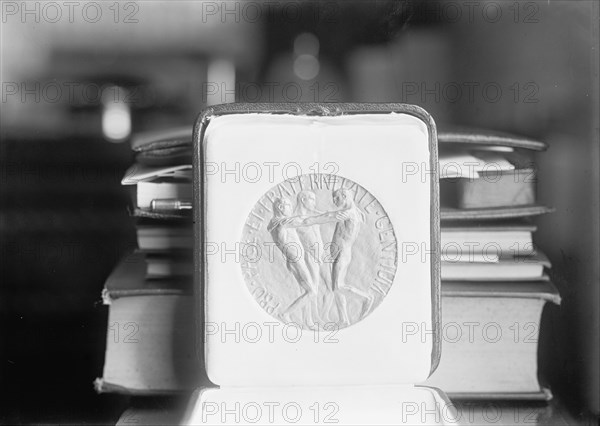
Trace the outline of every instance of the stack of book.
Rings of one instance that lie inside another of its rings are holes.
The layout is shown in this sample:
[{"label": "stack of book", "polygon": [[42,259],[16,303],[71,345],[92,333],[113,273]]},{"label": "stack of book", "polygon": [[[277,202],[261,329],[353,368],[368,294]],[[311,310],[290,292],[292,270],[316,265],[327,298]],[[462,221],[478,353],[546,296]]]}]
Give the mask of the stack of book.
[{"label": "stack of book", "polygon": [[106,351],[103,378],[95,380],[98,392],[117,392],[133,394],[167,394],[195,388],[198,376],[194,344],[195,329],[193,311],[192,265],[193,235],[191,217],[192,171],[190,158],[191,130],[187,128],[165,132],[140,135],[131,142],[137,158],[123,178],[122,183],[131,193],[132,214],[136,217],[137,249],[121,261],[106,282],[102,297],[109,310]]},{"label": "stack of book", "polygon": [[[551,393],[538,382],[538,340],[542,310],[547,301],[559,304],[560,298],[546,274],[550,264],[540,249],[533,244],[534,218],[552,210],[536,204],[534,152],[547,148],[543,143],[501,134],[454,131],[439,133],[440,163],[442,278],[442,356],[440,366],[425,384],[441,388],[454,399],[551,399]],[[106,283],[103,299],[110,309],[104,377],[95,381],[98,391],[149,394],[167,394],[187,391],[200,385],[197,359],[194,351],[195,323],[191,257],[193,241],[191,214],[191,129],[179,129],[136,138],[133,143],[137,160],[122,181],[132,192],[137,220],[138,249],[118,266]]]},{"label": "stack of book", "polygon": [[453,399],[551,399],[551,393],[538,382],[538,341],[542,311],[546,302],[560,303],[560,298],[545,272],[552,266],[539,247],[534,245],[535,216],[550,212],[549,208],[536,204],[536,168],[533,160],[534,152],[547,149],[544,143],[504,134],[461,130],[450,132],[440,132],[440,189],[442,208],[441,241],[442,313],[443,323],[442,358],[438,368],[426,384],[443,388]]}]

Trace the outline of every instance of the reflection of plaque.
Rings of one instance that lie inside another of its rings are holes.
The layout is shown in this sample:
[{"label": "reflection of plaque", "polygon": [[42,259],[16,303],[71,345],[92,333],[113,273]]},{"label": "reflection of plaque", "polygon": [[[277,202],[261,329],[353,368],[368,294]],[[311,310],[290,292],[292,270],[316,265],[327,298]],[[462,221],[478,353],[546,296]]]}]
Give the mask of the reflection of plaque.
[{"label": "reflection of plaque", "polygon": [[306,174],[285,180],[272,188],[258,200],[248,216],[242,232],[243,274],[249,290],[256,300],[268,313],[285,322],[292,322],[306,329],[340,329],[362,320],[376,308],[387,294],[394,279],[397,263],[397,244],[393,226],[383,207],[372,194],[358,184],[338,175],[320,174]]},{"label": "reflection of plaque", "polygon": [[434,413],[445,401],[437,390],[412,386],[425,380],[438,363],[440,341],[439,314],[439,217],[436,132],[432,119],[421,108],[398,104],[230,105],[207,110],[201,117],[195,131],[195,204],[197,281],[202,292],[201,348],[208,378],[221,389],[197,392],[187,420],[191,423],[274,423],[271,419],[300,424],[365,422],[375,419],[381,423],[420,423],[418,413],[402,418],[404,401]]}]

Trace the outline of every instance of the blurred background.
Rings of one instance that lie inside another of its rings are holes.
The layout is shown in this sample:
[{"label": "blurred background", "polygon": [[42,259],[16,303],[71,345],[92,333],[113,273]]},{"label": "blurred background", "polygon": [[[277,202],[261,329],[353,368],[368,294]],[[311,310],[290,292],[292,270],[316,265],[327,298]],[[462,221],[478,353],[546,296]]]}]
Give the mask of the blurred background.
[{"label": "blurred background", "polygon": [[127,210],[128,196],[119,183],[132,158],[129,143],[131,133],[191,124],[206,105],[234,102],[403,102],[424,106],[438,123],[481,127],[515,133],[548,142],[550,150],[538,156],[540,203],[555,207],[557,212],[540,219],[537,237],[552,261],[564,305],[551,321],[558,339],[548,371],[553,391],[575,413],[598,412],[599,262],[598,7],[598,1],[543,1],[504,1],[242,2],[224,1],[2,2],[1,204],[0,214],[2,338],[1,401],[0,421],[8,423],[113,423],[126,405],[128,397],[96,394],[91,382],[102,373],[107,313],[99,298],[106,278],[119,259],[135,246],[134,226]]}]

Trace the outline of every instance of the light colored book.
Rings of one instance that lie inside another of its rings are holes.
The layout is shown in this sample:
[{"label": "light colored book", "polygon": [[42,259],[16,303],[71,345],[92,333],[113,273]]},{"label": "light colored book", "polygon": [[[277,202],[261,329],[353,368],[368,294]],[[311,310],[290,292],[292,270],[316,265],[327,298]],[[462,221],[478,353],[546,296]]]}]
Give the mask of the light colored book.
[{"label": "light colored book", "polygon": [[439,161],[440,179],[460,178],[471,179],[476,179],[487,171],[503,172],[514,170],[515,166],[505,158],[502,152],[486,151],[474,151],[476,152],[457,150],[459,151],[444,151],[439,153]]},{"label": "light colored book", "polygon": [[190,226],[164,226],[142,225],[137,225],[137,235],[138,247],[143,250],[153,251],[158,250],[185,249],[193,249],[193,232]]},{"label": "light colored book", "polygon": [[96,380],[95,385],[98,392],[108,392],[146,394],[167,394],[192,389],[197,385],[199,376],[197,369],[200,364],[195,355],[193,339],[194,325],[191,316],[193,305],[193,297],[181,294],[158,294],[135,295],[110,299],[109,313],[106,342],[106,350],[103,377]]},{"label": "light colored book", "polygon": [[441,278],[445,281],[524,281],[541,280],[544,276],[544,269],[552,267],[547,257],[537,249],[535,254],[531,256],[500,258],[498,262],[454,262],[442,261],[441,270]]},{"label": "light colored book", "polygon": [[553,285],[548,282],[510,283],[446,283],[442,283],[442,310],[443,314],[442,355],[439,367],[424,384],[444,389],[451,398],[472,399],[549,399],[552,395],[541,386],[538,377],[538,341],[540,333],[542,311],[547,302],[560,303],[560,297]]},{"label": "light colored book", "polygon": [[193,273],[193,265],[191,259],[181,259],[176,257],[153,256],[149,255],[146,258],[146,274],[147,278],[161,278],[176,277],[191,276]]},{"label": "light colored book", "polygon": [[453,258],[458,254],[464,255],[469,254],[481,254],[487,257],[507,258],[513,256],[526,256],[534,254],[534,248],[532,234],[538,229],[535,225],[522,221],[505,221],[477,222],[470,221],[463,223],[443,223],[441,231],[441,245],[442,257]]}]

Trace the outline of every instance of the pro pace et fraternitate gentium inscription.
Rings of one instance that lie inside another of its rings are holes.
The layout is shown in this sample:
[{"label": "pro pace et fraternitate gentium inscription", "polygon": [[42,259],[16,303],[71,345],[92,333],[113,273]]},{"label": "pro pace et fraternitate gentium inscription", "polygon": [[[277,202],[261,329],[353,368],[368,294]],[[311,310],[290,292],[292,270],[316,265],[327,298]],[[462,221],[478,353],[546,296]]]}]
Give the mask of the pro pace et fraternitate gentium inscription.
[{"label": "pro pace et fraternitate gentium inscription", "polygon": [[328,330],[345,328],[364,319],[383,301],[392,286],[397,269],[398,251],[396,235],[392,224],[383,206],[368,190],[356,183],[339,175],[323,174],[304,174],[279,183],[260,198],[248,215],[242,234],[242,270],[249,292],[266,312],[284,323],[294,323],[305,329]]}]

